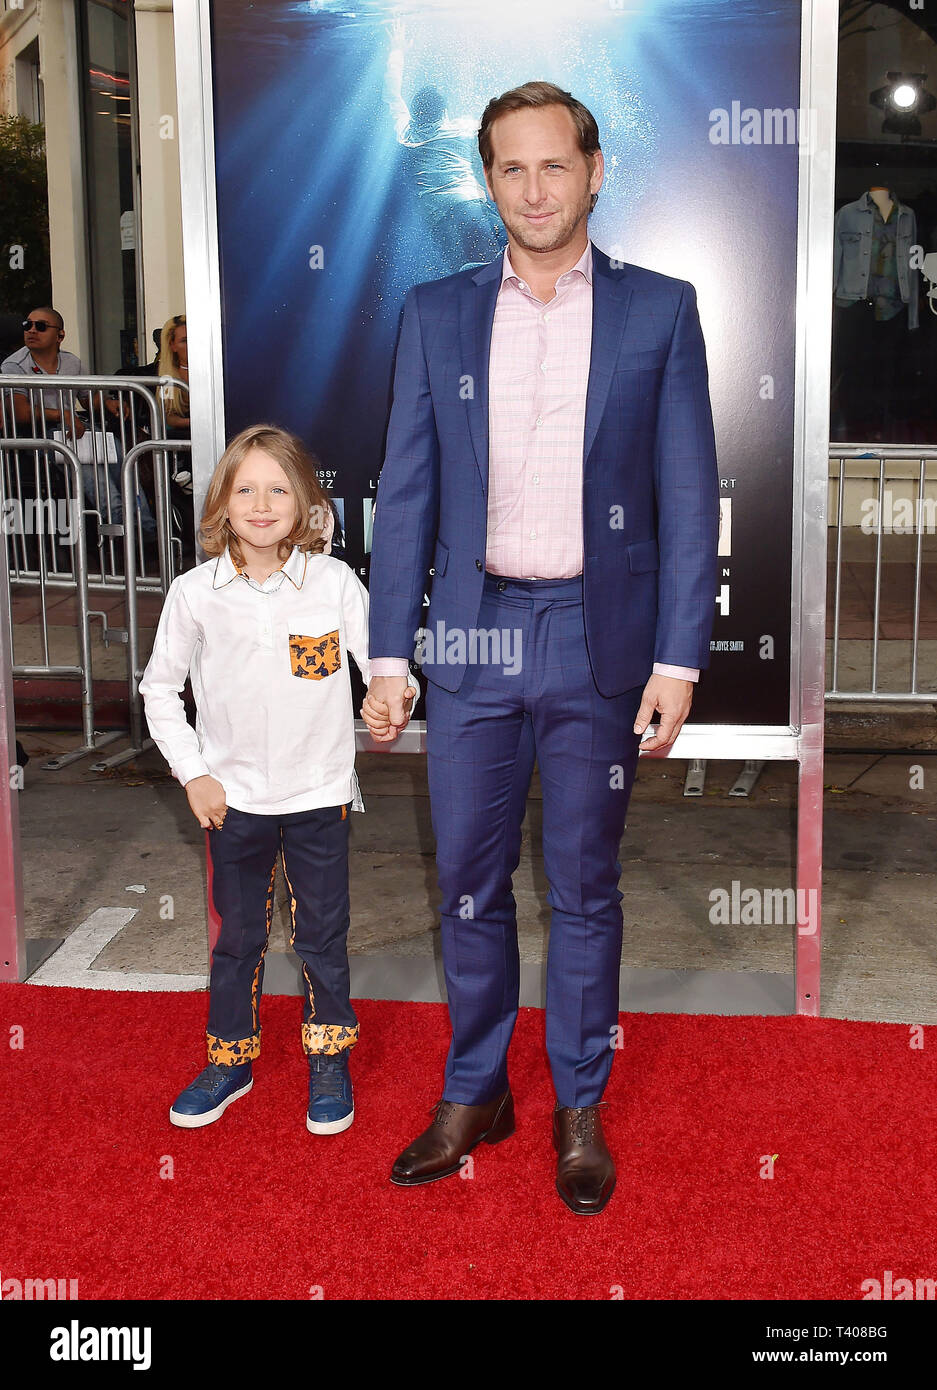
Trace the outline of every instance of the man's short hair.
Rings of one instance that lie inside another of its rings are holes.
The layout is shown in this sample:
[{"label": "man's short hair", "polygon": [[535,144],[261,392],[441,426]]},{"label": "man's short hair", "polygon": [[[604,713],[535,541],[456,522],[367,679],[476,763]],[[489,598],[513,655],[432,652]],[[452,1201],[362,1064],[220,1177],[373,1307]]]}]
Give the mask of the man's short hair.
[{"label": "man's short hair", "polygon": [[478,147],[484,169],[489,172],[493,163],[493,153],[491,141],[491,127],[498,118],[507,113],[525,109],[561,105],[570,111],[577,133],[579,146],[583,154],[590,158],[600,150],[598,126],[591,112],[568,92],[550,82],[533,81],[507,91],[489,101],[483,113],[478,133]]},{"label": "man's short hair", "polygon": [[30,312],[37,314],[43,314],[53,318],[57,321],[60,330],[64,330],[64,321],[63,317],[55,308],[50,305],[44,305],[36,308]]}]

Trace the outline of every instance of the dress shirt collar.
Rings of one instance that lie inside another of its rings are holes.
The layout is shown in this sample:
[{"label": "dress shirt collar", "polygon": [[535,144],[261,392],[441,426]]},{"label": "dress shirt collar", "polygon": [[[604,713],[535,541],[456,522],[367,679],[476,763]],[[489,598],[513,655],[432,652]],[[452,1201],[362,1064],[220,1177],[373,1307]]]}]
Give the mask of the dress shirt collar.
[{"label": "dress shirt collar", "polygon": [[[569,282],[573,275],[580,274],[591,286],[593,273],[592,243],[589,239],[582,255],[573,267],[559,276],[553,287],[558,290],[560,286]],[[518,285],[527,287],[513,267],[510,260],[509,247],[506,246],[503,255],[501,282],[502,287],[507,279],[513,279]]]},{"label": "dress shirt collar", "polygon": [[[298,590],[302,587],[308,558],[305,553],[294,546],[289,556],[278,571],[273,572],[263,586],[252,580],[237,566],[227,547],[222,555],[217,559],[213,581],[213,588],[220,588],[239,576],[252,583],[255,587],[262,588],[278,575],[285,575]],[[283,582],[281,578],[277,583],[276,588]]]}]

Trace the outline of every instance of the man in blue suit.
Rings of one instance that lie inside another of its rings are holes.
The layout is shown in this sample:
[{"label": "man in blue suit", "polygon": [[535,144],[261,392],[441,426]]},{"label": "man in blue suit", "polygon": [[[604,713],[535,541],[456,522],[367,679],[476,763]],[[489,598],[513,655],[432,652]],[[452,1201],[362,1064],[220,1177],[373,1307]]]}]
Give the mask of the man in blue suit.
[{"label": "man in blue suit", "polygon": [[[716,590],[718,482],[705,350],[692,284],[609,258],[589,241],[587,225],[605,169],[596,124],[587,108],[553,84],[532,81],[489,102],[477,137],[488,189],[507,231],[508,247],[498,261],[412,288],[405,299],[385,457],[377,497],[370,581],[371,682],[362,712],[376,740],[392,740],[408,720],[412,695],[407,662],[416,655],[428,680],[426,703],[428,774],[442,903],[442,942],[452,1034],[443,1092],[432,1123],[394,1162],[391,1181],[411,1186],[454,1174],[475,1144],[506,1139],[515,1127],[506,1056],[518,1008],[519,964],[512,880],[534,759],[539,766],[543,800],[543,853],[552,915],[547,968],[546,1041],[556,1095],[553,1128],[559,1196],[578,1215],[600,1212],[616,1180],[598,1109],[609,1076],[617,1029],[622,920],[618,853],[641,737],[659,711],[659,730],[643,747],[670,746],[689,713],[693,683],[707,664]],[[433,584],[426,628],[419,627],[428,575]]]}]

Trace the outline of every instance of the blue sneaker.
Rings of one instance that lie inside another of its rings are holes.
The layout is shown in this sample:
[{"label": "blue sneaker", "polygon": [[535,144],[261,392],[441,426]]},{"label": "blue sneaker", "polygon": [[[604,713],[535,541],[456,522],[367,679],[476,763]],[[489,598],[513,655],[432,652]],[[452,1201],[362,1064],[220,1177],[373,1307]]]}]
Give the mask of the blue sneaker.
[{"label": "blue sneaker", "polygon": [[313,1134],[336,1134],[350,1127],[354,1118],[352,1085],[349,1073],[347,1050],[335,1055],[309,1054],[310,1083],[307,1128]]},{"label": "blue sneaker", "polygon": [[174,1125],[190,1128],[205,1126],[219,1119],[229,1105],[235,1100],[249,1091],[253,1086],[251,1060],[234,1066],[209,1064],[190,1085],[181,1092],[169,1112],[169,1118]]}]

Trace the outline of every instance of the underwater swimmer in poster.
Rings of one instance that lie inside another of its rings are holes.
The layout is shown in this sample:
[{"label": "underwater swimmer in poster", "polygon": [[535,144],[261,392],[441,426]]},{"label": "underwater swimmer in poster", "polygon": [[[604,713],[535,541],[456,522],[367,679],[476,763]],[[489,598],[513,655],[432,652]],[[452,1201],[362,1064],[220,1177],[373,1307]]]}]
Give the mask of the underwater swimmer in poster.
[{"label": "underwater swimmer in poster", "polygon": [[478,119],[472,116],[450,117],[444,94],[434,85],[422,85],[407,103],[402,94],[405,49],[411,45],[401,21],[388,25],[392,44],[385,73],[384,93],[399,145],[409,152],[409,166],[420,215],[443,259],[443,274],[490,261],[502,250],[503,236],[499,234],[500,222],[471,161],[477,150]]}]

